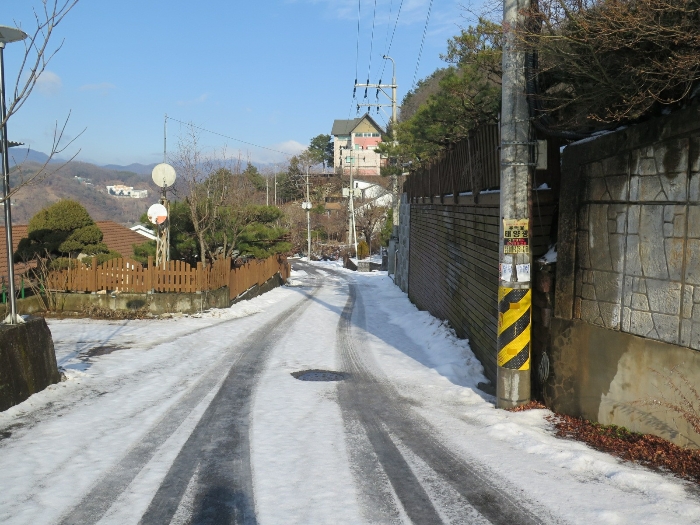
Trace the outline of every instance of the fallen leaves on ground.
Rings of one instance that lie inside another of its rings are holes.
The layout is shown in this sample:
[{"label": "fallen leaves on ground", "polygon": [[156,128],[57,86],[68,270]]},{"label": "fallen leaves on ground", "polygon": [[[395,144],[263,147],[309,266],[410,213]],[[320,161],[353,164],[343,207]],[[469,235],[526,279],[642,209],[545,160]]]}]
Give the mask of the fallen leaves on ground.
[{"label": "fallen leaves on ground", "polygon": [[[554,425],[557,436],[581,441],[596,449],[616,456],[623,460],[635,462],[649,467],[667,470],[683,478],[700,483],[700,450],[686,449],[654,435],[631,432],[625,428],[614,425],[605,425],[562,414],[555,413],[545,418]],[[533,400],[524,405],[509,410],[515,412],[536,409],[548,409],[542,403]]]},{"label": "fallen leaves on ground", "polygon": [[561,414],[555,414],[546,418],[554,424],[557,436],[571,438],[584,442],[596,449],[612,454],[624,460],[640,463],[651,467],[667,469],[679,476],[700,483],[700,451],[680,447],[662,438],[648,434],[642,434],[631,432],[625,428],[612,425],[603,425]]}]

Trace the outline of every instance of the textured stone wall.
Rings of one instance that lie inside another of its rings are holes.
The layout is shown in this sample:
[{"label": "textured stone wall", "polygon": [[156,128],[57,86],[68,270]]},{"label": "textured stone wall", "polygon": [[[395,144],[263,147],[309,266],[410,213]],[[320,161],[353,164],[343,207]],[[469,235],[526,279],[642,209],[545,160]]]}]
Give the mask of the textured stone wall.
[{"label": "textured stone wall", "polygon": [[408,293],[409,277],[410,217],[410,206],[406,193],[402,194],[399,212],[399,239],[397,264],[395,271],[395,283],[403,292]]},{"label": "textured stone wall", "polygon": [[555,410],[605,423],[625,426],[635,431],[654,433],[682,445],[700,447],[700,439],[682,415],[652,403],[659,399],[672,404],[681,403],[681,394],[694,399],[695,394],[687,388],[700,382],[700,269],[700,106],[694,105],[670,115],[653,119],[635,126],[567,147],[563,153],[554,320],[551,326],[550,375],[543,392],[547,404]]},{"label": "textured stone wall", "polygon": [[[633,143],[613,156],[580,164],[582,195],[577,228],[577,251],[573,317],[595,325],[700,350],[700,211],[698,207],[698,165],[700,161],[700,139],[692,135],[637,147]],[[565,164],[569,157],[565,152]]]}]

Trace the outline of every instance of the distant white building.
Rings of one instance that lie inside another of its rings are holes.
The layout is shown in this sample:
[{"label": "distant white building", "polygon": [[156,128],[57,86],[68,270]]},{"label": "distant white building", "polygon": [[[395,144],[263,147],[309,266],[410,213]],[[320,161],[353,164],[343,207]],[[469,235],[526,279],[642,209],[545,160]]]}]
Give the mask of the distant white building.
[{"label": "distant white building", "polygon": [[112,195],[120,197],[143,198],[148,198],[148,190],[136,190],[132,187],[128,187],[124,185],[114,185],[112,186],[106,186],[108,193]]}]

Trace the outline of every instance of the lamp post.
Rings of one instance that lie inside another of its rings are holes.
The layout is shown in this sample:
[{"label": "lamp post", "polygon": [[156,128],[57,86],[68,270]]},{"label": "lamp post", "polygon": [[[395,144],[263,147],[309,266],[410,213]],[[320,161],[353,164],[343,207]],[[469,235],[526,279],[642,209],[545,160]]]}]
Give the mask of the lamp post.
[{"label": "lamp post", "polygon": [[0,25],[0,123],[0,146],[2,150],[3,199],[6,237],[10,303],[11,311],[5,322],[11,324],[23,323],[22,318],[17,315],[17,310],[15,293],[13,249],[10,192],[9,161],[6,116],[4,63],[4,50],[5,44],[24,40],[28,35],[19,29]]},{"label": "lamp post", "polygon": [[312,204],[310,200],[309,187],[309,166],[307,166],[306,171],[306,201],[302,203],[302,208],[306,210],[307,220],[307,241],[308,245],[307,250],[307,259],[309,263],[311,260],[311,240],[310,217],[310,211],[312,207]]}]

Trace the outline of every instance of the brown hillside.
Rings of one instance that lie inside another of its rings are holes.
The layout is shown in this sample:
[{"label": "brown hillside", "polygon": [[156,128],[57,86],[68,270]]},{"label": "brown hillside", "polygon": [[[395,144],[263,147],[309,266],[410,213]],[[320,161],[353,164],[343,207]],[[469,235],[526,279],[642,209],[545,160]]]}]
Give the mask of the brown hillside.
[{"label": "brown hillside", "polygon": [[[138,222],[141,215],[146,212],[149,206],[157,201],[159,193],[149,176],[126,172],[116,171],[81,162],[74,161],[58,169],[58,165],[49,165],[49,174],[40,181],[21,189],[12,200],[13,224],[26,224],[39,210],[61,199],[72,199],[81,203],[95,221],[109,220],[123,224],[133,224]],[[107,193],[106,185],[122,184],[139,189],[149,189],[149,198],[137,199],[111,196]],[[40,166],[34,163],[25,163],[22,168],[25,174],[34,174]],[[20,176],[14,168],[11,185],[15,187],[19,182]],[[91,179],[92,185],[79,182],[75,177]]]}]

